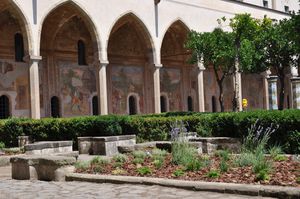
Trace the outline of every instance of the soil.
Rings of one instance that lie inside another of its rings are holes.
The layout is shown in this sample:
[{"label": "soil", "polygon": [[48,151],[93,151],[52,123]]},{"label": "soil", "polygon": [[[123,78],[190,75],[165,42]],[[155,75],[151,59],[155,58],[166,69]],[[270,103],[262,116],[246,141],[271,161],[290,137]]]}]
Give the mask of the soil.
[{"label": "soil", "polygon": [[[284,161],[274,161],[273,164],[272,170],[269,176],[269,180],[263,181],[257,181],[256,176],[253,172],[251,166],[243,167],[239,167],[234,164],[234,157],[231,157],[229,161],[227,161],[229,168],[227,172],[219,172],[220,174],[217,178],[207,177],[208,172],[212,170],[217,170],[219,171],[221,159],[215,156],[209,156],[210,164],[208,167],[204,167],[198,171],[185,171],[183,166],[173,164],[171,155],[169,153],[166,157],[162,167],[158,169],[153,165],[153,160],[148,156],[142,164],[133,164],[133,156],[129,153],[128,160],[121,166],[113,166],[117,164],[112,160],[108,165],[101,165],[101,170],[94,168],[98,166],[92,165],[86,169],[77,169],[76,172],[81,173],[108,175],[116,174],[116,170],[121,171],[117,173],[117,175],[130,176],[141,176],[173,179],[193,181],[218,182],[248,184],[255,184],[272,185],[300,187],[299,181],[300,175],[300,162],[295,161],[290,157]],[[151,170],[151,174],[145,175],[140,175],[136,169],[141,167],[149,167]],[[179,177],[174,176],[174,172],[179,169],[184,171],[183,175]]]}]

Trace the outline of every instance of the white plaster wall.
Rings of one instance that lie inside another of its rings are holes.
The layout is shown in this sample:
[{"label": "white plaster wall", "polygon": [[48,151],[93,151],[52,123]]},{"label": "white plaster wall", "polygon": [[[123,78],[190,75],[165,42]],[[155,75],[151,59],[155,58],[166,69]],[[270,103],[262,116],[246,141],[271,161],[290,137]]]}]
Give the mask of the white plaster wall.
[{"label": "white plaster wall", "polygon": [[[288,15],[282,13],[270,11],[263,8],[254,8],[254,7],[221,0],[162,0],[158,7],[158,34],[156,34],[155,12],[155,8],[153,0],[91,0],[37,0],[37,11],[36,22],[33,13],[33,3],[35,0],[13,0],[23,13],[28,24],[28,31],[30,35],[30,40],[32,44],[30,52],[34,55],[39,55],[40,41],[41,31],[43,22],[49,12],[59,5],[66,2],[72,2],[80,7],[91,19],[94,24],[97,33],[100,58],[103,61],[107,60],[107,54],[106,50],[111,29],[119,18],[130,12],[137,16],[145,26],[149,33],[153,44],[156,60],[156,64],[160,64],[160,49],[162,42],[165,33],[172,23],[179,19],[190,29],[201,31],[211,31],[218,25],[216,20],[224,16],[228,18],[232,17],[236,13],[250,13],[257,18],[261,18],[265,15],[277,19],[288,17]],[[297,0],[277,0],[280,6],[287,2],[289,3],[291,9],[294,8],[299,9],[299,5],[297,5]],[[259,3],[259,0],[256,0],[252,3]]]}]

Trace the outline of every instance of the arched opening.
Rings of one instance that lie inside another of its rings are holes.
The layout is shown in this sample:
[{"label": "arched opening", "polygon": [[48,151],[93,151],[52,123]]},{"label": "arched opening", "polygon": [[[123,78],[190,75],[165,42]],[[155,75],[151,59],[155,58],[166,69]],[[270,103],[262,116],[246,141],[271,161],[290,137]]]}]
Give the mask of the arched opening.
[{"label": "arched opening", "polygon": [[85,47],[85,43],[81,40],[79,40],[77,45],[78,47],[77,46],[78,50],[78,65],[86,65],[86,58]]},{"label": "arched opening", "polygon": [[167,106],[167,97],[166,96],[162,96],[160,97],[161,109],[162,114],[163,113],[168,111]]},{"label": "arched opening", "polygon": [[10,108],[9,110],[10,105],[9,98],[6,96],[4,95],[0,97],[0,119],[8,119],[6,118],[10,117]]},{"label": "arched opening", "polygon": [[212,112],[217,112],[216,101],[216,97],[214,96],[213,95],[211,100],[212,108]]},{"label": "arched opening", "polygon": [[24,56],[29,54],[29,36],[28,25],[26,19],[20,9],[15,5],[14,1],[6,0],[1,0],[0,7],[0,75],[1,73],[0,91],[7,93],[7,96],[14,105],[11,107],[10,114],[16,114],[20,117],[29,117],[30,109],[29,78],[28,64],[23,61]]},{"label": "arched opening", "polygon": [[60,5],[54,9],[48,14],[43,23],[41,37],[41,55],[43,58],[41,65],[43,65],[43,76],[42,83],[44,104],[47,104],[48,96],[55,94],[61,96],[61,109],[64,117],[68,117],[90,115],[93,111],[89,100],[91,95],[97,91],[96,86],[96,69],[93,64],[98,58],[98,47],[94,44],[99,44],[97,37],[97,32],[91,20],[85,12],[78,6],[74,3],[69,1]]},{"label": "arched opening", "polygon": [[178,20],[171,25],[166,32],[162,42],[161,51],[161,60],[164,67],[161,69],[160,76],[161,92],[167,93],[169,100],[169,111],[182,111],[186,110],[186,101],[189,93],[194,93],[196,90],[197,80],[195,75],[196,73],[192,71],[194,67],[188,63],[190,53],[185,47],[185,45],[189,31],[189,30],[182,22]]},{"label": "arched opening", "polygon": [[15,36],[15,61],[18,62],[23,62],[24,52],[24,47],[23,38],[22,34],[18,33],[16,33]]},{"label": "arched opening", "polygon": [[51,117],[55,118],[59,118],[60,116],[60,107],[59,98],[55,96],[54,95],[51,99]]},{"label": "arched opening", "polygon": [[188,111],[192,112],[193,110],[194,112],[193,100],[194,99],[190,96],[189,95],[187,101],[188,107]]},{"label": "arched opening", "polygon": [[137,113],[137,100],[135,96],[130,96],[128,100],[129,114],[130,115],[136,115]]},{"label": "arched opening", "polygon": [[96,96],[95,95],[92,99],[92,114],[95,116],[99,115],[99,110],[98,101],[98,97]]},{"label": "arched opening", "polygon": [[153,112],[154,108],[153,100],[151,100],[153,96],[153,78],[152,74],[153,66],[153,56],[152,41],[150,35],[142,22],[133,14],[127,14],[119,19],[115,24],[111,31],[108,43],[108,61],[109,59],[108,75],[109,99],[112,99],[109,103],[109,112],[116,114],[127,114],[126,100],[130,93],[136,93],[139,97],[139,102],[137,105],[140,113],[149,113]]}]

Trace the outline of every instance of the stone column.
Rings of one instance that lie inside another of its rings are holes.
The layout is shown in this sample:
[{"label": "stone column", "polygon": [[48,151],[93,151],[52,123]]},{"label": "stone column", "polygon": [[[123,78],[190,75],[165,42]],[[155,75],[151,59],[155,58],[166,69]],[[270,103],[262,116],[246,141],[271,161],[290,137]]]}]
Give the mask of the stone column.
[{"label": "stone column", "polygon": [[296,109],[300,109],[300,77],[293,77],[292,79],[291,77],[292,93],[292,108]]},{"label": "stone column", "polygon": [[268,110],[269,110],[270,105],[269,102],[269,93],[268,80],[269,76],[270,78],[271,72],[272,71],[268,70],[263,73],[261,74],[264,76],[264,80],[263,82],[265,98],[265,103],[264,108]]},{"label": "stone column", "polygon": [[236,75],[235,73],[233,77],[233,82],[234,82],[233,86],[235,90],[235,97],[237,105],[236,108],[238,109],[235,111],[243,111],[242,102],[242,87],[241,76],[241,72],[239,70],[239,65],[238,61],[236,61],[235,66],[237,73],[236,71]]},{"label": "stone column", "polygon": [[278,77],[276,76],[269,76],[267,80],[268,82],[269,104],[269,110],[277,110],[278,108],[278,102],[277,87],[277,83]]},{"label": "stone column", "polygon": [[155,66],[154,70],[153,75],[154,82],[153,80],[154,90],[154,110],[156,114],[157,114],[161,113],[161,109],[160,94],[161,96],[160,89],[160,68],[162,68],[162,65],[155,65],[154,68]]},{"label": "stone column", "polygon": [[40,94],[39,85],[40,87],[39,78],[39,69],[38,65],[39,61],[43,58],[40,56],[29,56],[29,72],[30,92],[30,115],[32,119],[40,119]]},{"label": "stone column", "polygon": [[197,67],[198,67],[197,82],[197,93],[199,109],[198,111],[201,112],[205,112],[205,106],[204,89],[204,75],[203,75],[205,68],[202,61],[199,61]]},{"label": "stone column", "polygon": [[109,63],[108,61],[104,62],[99,62],[97,65],[97,87],[98,99],[99,113],[102,115],[107,115],[108,113],[108,104],[107,85],[107,75],[106,68]]}]

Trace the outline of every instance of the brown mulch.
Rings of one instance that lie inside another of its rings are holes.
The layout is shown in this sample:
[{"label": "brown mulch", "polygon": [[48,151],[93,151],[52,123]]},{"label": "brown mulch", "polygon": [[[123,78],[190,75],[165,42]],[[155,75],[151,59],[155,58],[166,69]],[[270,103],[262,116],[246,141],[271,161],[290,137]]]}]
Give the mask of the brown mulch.
[{"label": "brown mulch", "polygon": [[[171,155],[169,154],[166,158],[163,165],[160,169],[156,169],[151,158],[148,156],[142,164],[136,164],[132,163],[133,157],[128,154],[129,160],[124,163],[120,169],[124,170],[124,174],[119,174],[117,175],[132,176],[141,176],[137,171],[137,167],[147,167],[151,168],[152,173],[145,177],[150,177],[163,178],[184,180],[193,181],[218,182],[230,183],[249,184],[257,184],[272,185],[300,187],[299,181],[297,184],[297,180],[300,176],[300,163],[292,160],[292,157],[289,157],[288,160],[280,162],[274,162],[272,171],[270,174],[270,180],[266,181],[257,181],[256,176],[253,172],[251,167],[241,167],[235,166],[233,157],[228,161],[229,167],[228,171],[224,173],[220,173],[220,176],[216,178],[211,178],[207,177],[207,173],[211,170],[219,170],[220,158],[215,156],[210,156],[210,161],[211,163],[209,167],[205,167],[200,170],[195,172],[189,171],[185,171],[185,175],[178,177],[173,176],[173,172],[179,169],[183,170],[184,168],[180,166],[173,164]],[[107,175],[112,175],[112,172],[117,169],[113,166],[115,161],[111,160],[113,161],[109,164],[101,167],[101,174],[99,171],[95,172],[92,164],[88,169],[84,170],[78,170],[75,172],[82,173],[96,174]]]}]

